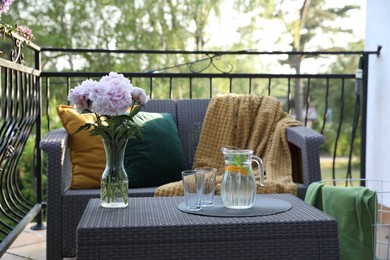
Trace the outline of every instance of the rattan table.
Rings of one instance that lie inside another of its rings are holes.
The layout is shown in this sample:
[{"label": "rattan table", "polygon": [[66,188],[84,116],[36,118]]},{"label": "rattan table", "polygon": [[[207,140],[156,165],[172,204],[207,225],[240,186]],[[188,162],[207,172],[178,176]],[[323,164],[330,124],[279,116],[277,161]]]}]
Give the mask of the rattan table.
[{"label": "rattan table", "polygon": [[288,211],[274,215],[250,217],[212,217],[189,214],[178,210],[177,206],[183,199],[182,197],[138,198],[129,198],[129,206],[124,209],[106,209],[99,207],[99,199],[91,199],[82,217],[77,229],[77,259],[84,259],[225,259],[339,259],[337,228],[336,220],[306,203],[294,196],[286,194],[277,194],[273,195],[260,195],[289,201],[293,207]]}]

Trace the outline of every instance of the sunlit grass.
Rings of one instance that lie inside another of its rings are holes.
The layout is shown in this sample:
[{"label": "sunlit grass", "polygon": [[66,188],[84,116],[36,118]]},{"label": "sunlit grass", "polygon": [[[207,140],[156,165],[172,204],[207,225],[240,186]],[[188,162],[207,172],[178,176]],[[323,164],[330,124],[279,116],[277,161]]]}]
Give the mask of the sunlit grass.
[{"label": "sunlit grass", "polygon": [[[332,176],[333,158],[326,157],[322,157],[320,158],[321,168],[321,176],[322,180],[339,179],[343,179],[347,178],[348,161],[348,157],[337,157],[335,161],[335,176]],[[352,159],[351,168],[351,172],[353,180],[354,179],[359,179],[360,177],[360,165],[358,159]]]}]

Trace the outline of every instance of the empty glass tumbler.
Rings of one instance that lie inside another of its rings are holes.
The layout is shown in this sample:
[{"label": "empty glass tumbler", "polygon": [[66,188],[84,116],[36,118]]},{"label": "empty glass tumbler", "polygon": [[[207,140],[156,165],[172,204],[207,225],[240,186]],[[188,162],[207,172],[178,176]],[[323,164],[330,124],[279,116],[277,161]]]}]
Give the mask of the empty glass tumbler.
[{"label": "empty glass tumbler", "polygon": [[210,207],[214,205],[214,197],[215,191],[217,168],[207,167],[200,167],[194,169],[206,172],[205,173],[204,180],[203,195],[201,199],[201,206],[204,207]]},{"label": "empty glass tumbler", "polygon": [[201,208],[201,201],[203,193],[204,181],[205,172],[200,170],[184,170],[186,171],[182,171],[182,178],[184,193],[184,199],[188,210],[191,211],[199,211]]}]

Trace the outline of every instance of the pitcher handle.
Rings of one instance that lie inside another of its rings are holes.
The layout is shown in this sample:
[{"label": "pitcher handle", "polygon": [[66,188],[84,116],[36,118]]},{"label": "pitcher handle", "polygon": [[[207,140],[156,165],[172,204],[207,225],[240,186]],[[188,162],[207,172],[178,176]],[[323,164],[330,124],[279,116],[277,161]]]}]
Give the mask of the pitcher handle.
[{"label": "pitcher handle", "polygon": [[[253,155],[252,157],[252,161],[256,162],[256,163],[258,167],[258,172],[260,176],[260,186],[264,186],[264,165],[260,157]],[[261,167],[261,172],[260,170]]]}]

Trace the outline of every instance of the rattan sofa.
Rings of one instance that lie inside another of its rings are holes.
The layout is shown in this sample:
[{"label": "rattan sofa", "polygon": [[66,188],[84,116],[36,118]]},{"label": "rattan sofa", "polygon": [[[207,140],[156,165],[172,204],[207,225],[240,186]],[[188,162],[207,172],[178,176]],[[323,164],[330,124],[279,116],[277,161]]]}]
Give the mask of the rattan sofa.
[{"label": "rattan sofa", "polygon": [[[60,259],[64,257],[74,257],[76,253],[76,229],[89,199],[99,197],[99,189],[77,190],[69,189],[71,178],[71,165],[69,159],[68,141],[70,137],[64,129],[56,129],[49,132],[40,143],[40,148],[47,153],[47,259]],[[182,100],[150,100],[144,110],[150,112],[162,112],[171,113],[176,121],[180,139],[188,168],[191,168],[203,120],[209,101],[208,99],[184,99]],[[293,180],[298,186],[298,197],[303,198],[309,184],[315,181],[319,181],[321,177],[320,173],[319,148],[324,140],[323,136],[318,132],[302,126],[287,128],[287,135],[293,160]],[[156,187],[136,188],[129,189],[129,195],[134,197],[153,196]]]}]

